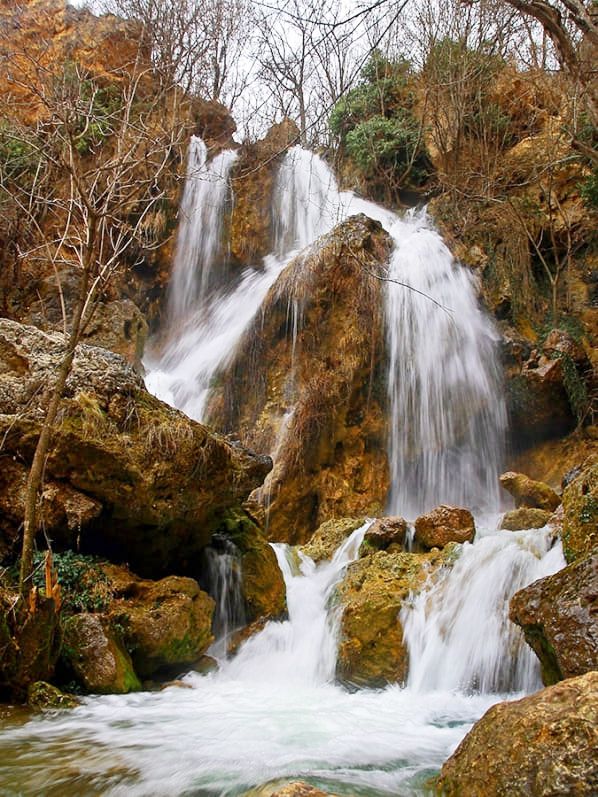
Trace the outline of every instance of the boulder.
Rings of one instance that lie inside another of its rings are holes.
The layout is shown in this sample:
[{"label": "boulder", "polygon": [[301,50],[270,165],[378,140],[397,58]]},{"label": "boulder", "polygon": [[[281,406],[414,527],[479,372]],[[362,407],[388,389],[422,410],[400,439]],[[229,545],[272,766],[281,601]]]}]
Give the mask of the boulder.
[{"label": "boulder", "polygon": [[368,529],[365,533],[360,555],[366,555],[373,550],[386,550],[392,545],[404,546],[409,526],[404,518],[397,516],[378,518]]},{"label": "boulder", "polygon": [[475,534],[475,523],[471,512],[467,509],[446,505],[440,505],[430,512],[417,518],[415,522],[415,533],[414,538],[417,543],[427,549],[436,548],[441,548],[451,542],[461,543],[473,541]]},{"label": "boulder", "polygon": [[515,500],[517,507],[524,507],[537,508],[552,512],[560,505],[561,499],[553,489],[543,482],[533,480],[523,473],[518,473],[510,471],[505,473],[500,476],[500,484],[506,491],[512,495]]},{"label": "boulder", "polygon": [[564,515],[562,537],[564,553],[568,562],[572,562],[594,551],[598,546],[598,462],[597,458],[593,458],[584,465],[581,471],[566,487],[563,493],[563,511]]},{"label": "boulder", "polygon": [[535,508],[524,507],[507,512],[503,517],[501,523],[501,528],[512,531],[542,528],[548,523],[552,515],[548,510]]},{"label": "boulder", "polygon": [[[139,375],[118,355],[96,347],[79,344],[60,407],[53,440],[46,465],[46,478],[66,485],[102,506],[102,516],[72,531],[68,545],[127,562],[146,577],[193,571],[195,560],[228,510],[238,508],[271,469],[271,460],[229,442],[148,394]],[[64,351],[64,338],[58,333],[51,334],[0,318],[0,436],[4,441],[4,452],[26,466],[30,463],[43,421],[48,389]]]},{"label": "boulder", "polygon": [[64,638],[61,653],[62,663],[88,693],[108,694],[113,693],[122,694],[141,689],[141,684],[134,671],[131,659],[122,642],[114,632],[108,620],[99,614],[83,613],[69,617],[64,624]]},{"label": "boulder", "polygon": [[316,562],[324,560],[330,560],[333,556],[335,552],[345,540],[350,536],[352,532],[361,527],[365,522],[364,518],[339,518],[329,520],[320,525],[314,533],[308,543],[301,547],[302,552]]},{"label": "boulder", "polygon": [[523,699],[494,706],[477,722],[442,768],[436,792],[451,797],[561,797],[565,795],[588,797],[598,794],[598,737],[596,729],[596,708],[598,704],[598,673],[594,672],[561,682]]},{"label": "boulder", "polygon": [[515,594],[510,601],[509,618],[523,629],[526,640],[541,661],[542,675],[545,685],[598,669],[598,552],[567,567],[555,574],[539,580]]},{"label": "boulder", "polygon": [[386,499],[389,478],[386,451],[385,345],[382,283],[372,275],[386,268],[390,239],[378,223],[359,215],[346,220],[290,262],[270,290],[258,314],[242,340],[233,359],[214,390],[208,411],[209,422],[225,433],[238,433],[243,444],[262,454],[273,453],[275,468],[256,496],[269,508],[268,534],[270,539],[303,544],[324,521],[334,518],[378,515]]},{"label": "boulder", "polygon": [[361,686],[380,687],[390,683],[405,682],[408,672],[408,652],[403,636],[399,613],[405,601],[424,586],[429,576],[443,565],[449,565],[455,549],[449,544],[443,551],[421,554],[379,551],[353,562],[347,569],[345,576],[336,589],[335,598],[341,613],[339,646],[337,664],[337,675],[341,681]]},{"label": "boulder", "polygon": [[214,602],[193,579],[173,576],[155,582],[141,579],[124,568],[106,564],[103,569],[108,577],[113,597],[107,609],[107,615],[113,627],[120,628],[125,646],[130,653],[136,672],[142,677],[148,677],[168,668],[190,665],[201,657],[213,640],[211,628]]},{"label": "boulder", "polygon": [[29,685],[27,692],[27,703],[29,707],[35,710],[40,711],[60,709],[67,709],[76,707],[81,702],[73,695],[64,693],[54,686],[44,681],[38,681]]}]

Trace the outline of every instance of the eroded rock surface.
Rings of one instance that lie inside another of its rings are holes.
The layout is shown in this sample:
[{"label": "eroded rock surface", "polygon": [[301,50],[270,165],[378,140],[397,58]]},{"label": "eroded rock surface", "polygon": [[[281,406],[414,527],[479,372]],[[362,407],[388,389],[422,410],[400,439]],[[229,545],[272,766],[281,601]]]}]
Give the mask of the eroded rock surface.
[{"label": "eroded rock surface", "polygon": [[448,797],[562,797],[566,795],[593,797],[598,791],[598,731],[597,727],[598,673],[594,672],[561,682],[523,699],[494,706],[477,722],[442,769],[437,792]]},{"label": "eroded rock surface", "polygon": [[539,580],[514,595],[510,603],[509,618],[523,628],[526,640],[540,659],[544,684],[548,685],[598,668],[598,552],[567,567],[555,574]]},{"label": "eroded rock surface", "polygon": [[500,483],[503,488],[512,495],[515,500],[517,507],[524,507],[537,508],[552,512],[560,505],[561,499],[554,490],[545,483],[533,480],[523,473],[518,473],[510,471],[500,475]]},{"label": "eroded rock surface", "polygon": [[441,548],[451,542],[461,543],[473,541],[475,534],[475,524],[474,519],[470,511],[463,508],[446,505],[440,505],[430,512],[417,518],[415,522],[415,541],[425,548]]},{"label": "eroded rock surface", "polygon": [[[232,444],[148,394],[139,375],[117,355],[100,348],[79,345],[61,404],[52,446],[46,464],[46,478],[87,499],[92,507],[102,506],[101,516],[82,524],[67,542],[74,548],[78,539],[82,551],[95,552],[128,562],[136,571],[152,576],[186,572],[193,568],[197,554],[207,543],[229,509],[239,509],[251,490],[260,485],[272,465],[267,457],[256,456],[240,446]],[[4,453],[26,466],[30,463],[44,417],[46,394],[63,353],[64,337],[4,319],[0,321],[0,434],[4,439]],[[0,530],[10,522],[5,513],[0,522]]]},{"label": "eroded rock surface", "polygon": [[512,531],[521,530],[525,530],[537,528],[541,528],[548,523],[552,515],[549,511],[542,509],[526,507],[521,508],[509,511],[503,517],[501,521],[501,528]]},{"label": "eroded rock surface", "polygon": [[568,562],[572,562],[593,552],[598,546],[598,458],[593,458],[581,469],[579,473],[566,487],[563,494],[563,529],[562,536],[564,553]]}]

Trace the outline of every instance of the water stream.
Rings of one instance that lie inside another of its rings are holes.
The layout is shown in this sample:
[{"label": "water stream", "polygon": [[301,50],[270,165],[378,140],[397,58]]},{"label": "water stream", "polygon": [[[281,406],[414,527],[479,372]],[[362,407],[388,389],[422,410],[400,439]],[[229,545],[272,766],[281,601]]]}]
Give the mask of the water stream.
[{"label": "water stream", "polygon": [[[479,520],[475,544],[465,544],[454,566],[438,572],[426,590],[406,605],[400,614],[410,654],[409,683],[376,690],[349,691],[335,683],[338,619],[333,590],[357,553],[367,525],[353,533],[329,562],[318,565],[296,550],[276,544],[275,553],[286,583],[289,619],[269,623],[230,659],[225,656],[226,636],[240,618],[231,607],[238,584],[233,550],[209,553],[212,589],[218,600],[221,644],[212,650],[220,665],[216,672],[184,674],[184,684],[151,693],[87,698],[78,709],[53,716],[5,719],[0,729],[0,793],[10,795],[160,795],[210,797],[241,794],[261,784],[283,778],[303,779],[342,795],[424,795],[426,779],[439,768],[477,718],[494,702],[540,687],[537,662],[507,618],[508,599],[517,589],[564,566],[560,544],[554,545],[550,529],[515,533],[496,530],[496,518]],[[275,215],[273,251],[262,263],[249,266],[237,280],[224,285],[217,272],[222,258],[219,221],[228,196],[227,177],[235,153],[224,153],[210,164],[201,141],[195,140],[191,148],[165,341],[146,361],[149,389],[195,418],[202,419],[211,383],[225,366],[274,281],[294,253],[352,213],[364,212],[380,221],[393,237],[394,249],[389,268],[388,282],[386,309],[389,351],[390,458],[393,484],[389,510],[411,516],[444,500],[497,511],[497,475],[501,464],[505,414],[495,356],[496,336],[492,324],[478,309],[474,281],[453,259],[423,211],[401,218],[338,187],[323,160],[297,147],[290,151],[279,172],[273,204]]]}]

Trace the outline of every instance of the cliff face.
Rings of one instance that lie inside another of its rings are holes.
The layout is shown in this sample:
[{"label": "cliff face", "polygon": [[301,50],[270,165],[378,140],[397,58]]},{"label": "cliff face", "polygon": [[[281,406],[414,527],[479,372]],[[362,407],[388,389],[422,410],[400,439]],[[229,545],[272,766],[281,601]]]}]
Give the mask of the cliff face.
[{"label": "cliff face", "polygon": [[332,517],[368,515],[381,510],[388,487],[385,430],[384,343],[381,283],[370,275],[388,258],[389,240],[378,224],[360,215],[347,220],[290,263],[273,286],[213,396],[209,410],[209,421],[224,432],[238,434],[244,444],[261,453],[272,453],[275,468],[258,497],[268,509],[268,528],[271,539],[304,542],[322,522]]}]

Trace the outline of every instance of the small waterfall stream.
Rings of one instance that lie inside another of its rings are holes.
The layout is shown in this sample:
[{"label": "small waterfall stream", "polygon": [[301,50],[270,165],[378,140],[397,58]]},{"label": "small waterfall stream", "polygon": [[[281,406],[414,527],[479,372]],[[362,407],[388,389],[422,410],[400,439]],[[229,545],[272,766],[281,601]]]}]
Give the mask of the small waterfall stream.
[{"label": "small waterfall stream", "polygon": [[[337,794],[370,797],[424,794],[426,781],[449,755],[476,719],[497,700],[539,687],[538,665],[506,618],[508,599],[517,589],[564,566],[560,545],[553,545],[550,530],[509,533],[495,530],[496,522],[480,520],[475,544],[465,544],[453,567],[442,572],[400,612],[410,653],[410,672],[407,685],[351,692],[335,684],[337,618],[333,590],[357,552],[367,526],[355,531],[330,561],[317,566],[306,556],[279,544],[274,548],[287,588],[289,619],[268,624],[244,644],[233,659],[225,659],[226,636],[239,619],[234,551],[214,551],[210,566],[219,603],[220,669],[207,675],[185,674],[185,688],[170,687],[161,692],[89,698],[73,712],[9,723],[0,730],[0,781],[8,794],[161,795],[241,795],[257,785],[281,778],[305,779]],[[388,277],[404,284],[388,283],[386,312],[389,348],[390,457],[393,483],[388,508],[409,517],[444,500],[495,510],[505,416],[495,355],[496,336],[492,324],[478,309],[473,279],[452,257],[422,211],[402,218],[339,189],[323,160],[299,148],[291,149],[280,170],[273,205],[277,213],[272,254],[261,264],[250,265],[236,282],[224,288],[216,277],[220,247],[219,215],[227,198],[227,175],[236,155],[230,151],[207,163],[203,142],[192,141],[169,309],[168,342],[161,352],[147,358],[149,389],[195,418],[202,419],[211,383],[226,363],[268,291],[293,253],[353,213],[363,212],[379,220],[395,239]]]}]

